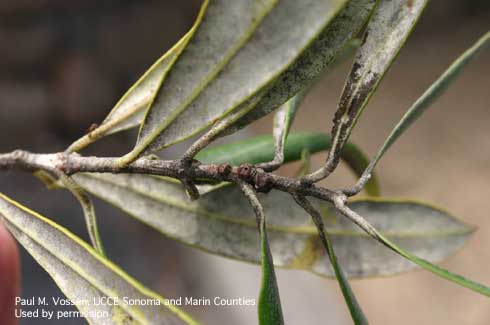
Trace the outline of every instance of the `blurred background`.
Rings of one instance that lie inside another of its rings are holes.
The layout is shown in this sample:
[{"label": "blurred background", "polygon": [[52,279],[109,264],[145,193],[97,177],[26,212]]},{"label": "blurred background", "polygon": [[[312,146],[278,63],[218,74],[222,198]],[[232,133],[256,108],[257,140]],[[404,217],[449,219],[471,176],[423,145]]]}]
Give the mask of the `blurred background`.
[{"label": "blurred background", "polygon": [[[143,72],[189,28],[200,5],[199,1],[33,0],[1,0],[0,8],[0,153],[19,148],[39,152],[59,152],[82,135],[91,124],[102,120],[117,100]],[[463,251],[442,264],[447,268],[482,283],[490,284],[490,199],[490,52],[487,51],[471,64],[462,76],[422,119],[403,136],[379,165],[378,171],[384,195],[420,199],[445,207],[465,222],[479,227]],[[351,139],[372,156],[402,114],[454,59],[490,27],[490,2],[483,0],[432,0],[418,26],[359,121]],[[103,240],[110,257],[130,274],[166,297],[195,296],[257,298],[261,270],[256,266],[209,255],[173,242],[103,202],[95,200]],[[490,304],[486,298],[422,271],[392,277],[352,281],[353,287],[372,324],[490,324]],[[335,281],[323,279],[305,272],[280,270],[278,276],[286,322],[290,324],[351,324],[349,315]],[[64,225],[83,238],[87,238],[81,210],[74,198],[64,191],[49,191],[29,174],[3,171],[0,175],[0,191]],[[329,131],[332,116],[349,66],[347,61],[320,81],[306,99],[294,126],[295,130]],[[184,308],[205,324],[256,324],[256,307],[193,307]],[[22,296],[61,296],[60,292],[44,271],[22,250]],[[89,148],[86,153],[104,155],[120,155],[131,148],[136,134],[129,132],[107,138]],[[271,132],[271,120],[269,116],[237,134],[235,138]],[[350,184],[355,181],[346,168],[341,167],[327,183],[333,187]],[[183,150],[184,144],[165,150],[164,155],[176,156]],[[40,319],[24,319],[21,324],[51,324],[56,322]],[[63,319],[62,324],[84,324],[83,319]],[[326,154],[314,155],[314,167],[319,167]],[[284,166],[283,173],[295,170],[297,166]]]}]

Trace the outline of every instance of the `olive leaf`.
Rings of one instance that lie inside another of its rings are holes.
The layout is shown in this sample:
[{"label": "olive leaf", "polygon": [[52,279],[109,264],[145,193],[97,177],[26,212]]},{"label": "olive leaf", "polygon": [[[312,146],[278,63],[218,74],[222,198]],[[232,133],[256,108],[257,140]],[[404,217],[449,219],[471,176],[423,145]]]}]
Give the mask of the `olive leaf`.
[{"label": "olive leaf", "polygon": [[345,4],[345,0],[259,0],[236,1],[218,0],[209,3],[201,23],[178,59],[169,72],[144,120],[135,149],[120,161],[124,164],[130,162],[142,154],[158,150],[196,134],[252,97],[257,101],[260,96],[254,96],[258,91],[266,86],[299,58]]},{"label": "olive leaf", "polygon": [[233,133],[268,114],[294,95],[309,86],[318,78],[333,64],[340,61],[359,46],[357,39],[353,39],[367,20],[377,0],[351,0],[312,44],[303,52],[302,56],[273,82],[270,88],[263,92],[263,96],[258,103],[245,103],[241,109],[251,110],[238,119],[234,124],[224,131],[223,136]]},{"label": "olive leaf", "polygon": [[59,173],[59,179],[61,183],[66,189],[70,191],[79,202],[82,208],[84,215],[88,233],[91,243],[94,248],[100,255],[105,256],[105,252],[100,237],[98,229],[97,220],[94,206],[89,196],[85,192],[71,177],[66,175],[62,173]]},{"label": "olive leaf", "polygon": [[379,231],[369,221],[365,219],[355,211],[344,205],[341,204],[336,206],[339,212],[376,240],[394,252],[406,259],[442,278],[486,296],[490,296],[490,287],[474,281],[452,272],[432,263],[426,259],[420,257],[404,249],[388,238]]},{"label": "olive leaf", "polygon": [[488,32],[469,48],[451,64],[447,70],[437,79],[407,111],[391,132],[374,158],[364,172],[356,185],[351,189],[345,192],[356,193],[360,191],[366,181],[370,176],[376,165],[382,157],[391,146],[430,106],[444,92],[463,70],[466,65],[474,59],[477,55],[490,46],[490,32]]},{"label": "olive leaf", "polygon": [[309,200],[302,196],[295,194],[293,196],[296,202],[310,214],[318,232],[320,240],[328,256],[337,280],[353,320],[356,325],[363,325],[368,324],[367,319],[362,310],[349,283],[345,274],[341,267],[341,266],[337,259],[330,236],[326,230],[324,221],[320,213],[311,204]]},{"label": "olive leaf", "polygon": [[349,283],[345,274],[338,261],[334,251],[333,245],[329,236],[327,232],[323,229],[323,236],[325,239],[324,245],[326,249],[335,273],[335,275],[339,284],[348,308],[351,314],[352,319],[356,325],[365,325],[369,323]]},{"label": "olive leaf", "polygon": [[[220,186],[204,195],[197,201],[190,201],[179,182],[166,178],[143,175],[132,175],[76,174],[75,178],[80,185],[93,194],[110,203],[166,235],[188,245],[216,254],[256,263],[260,262],[257,232],[254,213],[240,191],[233,186]],[[440,261],[458,250],[469,237],[473,229],[455,219],[445,212],[425,204],[409,201],[367,199],[353,202],[350,206],[379,228],[382,234],[402,247],[432,262]],[[274,190],[259,197],[267,216],[269,241],[275,264],[282,267],[308,270],[324,276],[332,276],[331,268],[317,236],[317,232],[308,215],[285,193]],[[362,277],[393,274],[410,270],[416,266],[386,249],[345,218],[339,216],[328,203],[312,199],[313,205],[323,214],[339,261],[349,277]]]},{"label": "olive leaf", "polygon": [[484,35],[472,46],[467,50],[456,60],[452,64],[410,108],[395,127],[374,160],[374,165],[386,151],[411,124],[439,97],[459,75],[467,64],[473,60],[477,55],[490,46],[490,31]]},{"label": "olive leaf", "polygon": [[289,133],[290,128],[294,120],[296,113],[305,94],[303,91],[299,93],[285,103],[278,111],[274,117],[273,133],[275,152],[275,156],[280,156],[282,157],[281,161],[284,160],[284,152],[286,139]]},{"label": "olive leaf", "polygon": [[428,1],[426,0],[416,0],[412,1],[400,0],[380,0],[374,11],[373,16],[368,23],[363,42],[359,50],[341,96],[339,108],[343,113],[342,117],[352,114],[356,119],[365,106],[383,77],[395,59],[399,51],[405,42],[419,18]]},{"label": "olive leaf", "polygon": [[[0,193],[0,220],[20,243],[45,270],[51,276],[62,291],[76,306],[91,324],[166,324],[170,325],[185,324],[197,324],[190,317],[175,307],[168,304],[168,301],[145,288],[114,264],[99,254],[89,245],[63,227],[25,207]],[[118,305],[104,304],[95,304],[96,298],[105,298],[117,299]]]},{"label": "olive leaf", "polygon": [[279,292],[272,255],[270,249],[267,232],[266,219],[264,211],[255,191],[252,186],[243,182],[239,183],[242,192],[247,198],[254,211],[260,236],[260,251],[262,271],[261,287],[259,295],[258,310],[259,325],[283,325],[284,321],[283,316]]},{"label": "olive leaf", "polygon": [[466,278],[458,274],[449,271],[445,269],[407,251],[401,248],[392,241],[388,240],[385,236],[381,235],[379,237],[380,242],[387,246],[401,256],[425,269],[439,276],[440,277],[455,283],[479,293],[484,295],[490,297],[490,287],[481,284]]},{"label": "olive leaf", "polygon": [[335,168],[338,157],[340,151],[349,137],[354,125],[382,79],[394,60],[427,4],[427,0],[415,0],[411,1],[401,0],[379,0],[367,25],[363,41],[354,61],[353,66],[345,83],[333,121],[332,138],[332,150],[324,167],[312,174],[305,176],[311,182],[316,182],[327,176]]},{"label": "olive leaf", "polygon": [[267,162],[263,162],[260,167],[267,171],[276,169],[281,166],[285,159],[285,148],[286,140],[298,109],[302,101],[306,94],[306,90],[299,93],[290,99],[279,108],[274,117],[273,124],[273,135],[272,133],[274,144],[274,155],[273,159]]},{"label": "olive leaf", "polygon": [[284,323],[279,293],[272,256],[270,250],[265,224],[265,220],[261,220],[259,225],[260,229],[260,241],[262,265],[262,281],[258,304],[259,320],[259,325],[283,325]]}]

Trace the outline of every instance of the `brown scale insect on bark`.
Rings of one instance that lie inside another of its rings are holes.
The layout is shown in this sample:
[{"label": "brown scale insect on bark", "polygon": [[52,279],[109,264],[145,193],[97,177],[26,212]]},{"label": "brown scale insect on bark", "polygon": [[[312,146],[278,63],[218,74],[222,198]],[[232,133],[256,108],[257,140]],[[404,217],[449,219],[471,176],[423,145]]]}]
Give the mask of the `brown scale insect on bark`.
[{"label": "brown scale insect on bark", "polygon": [[273,186],[273,182],[272,177],[268,174],[262,171],[263,172],[256,172],[254,178],[254,185],[255,189],[259,192],[267,193],[271,190]]},{"label": "brown scale insect on bark", "polygon": [[269,192],[272,188],[273,184],[273,180],[271,176],[263,171],[262,169],[258,169],[254,166],[248,163],[244,163],[238,167],[237,173],[240,178],[252,184],[258,192],[265,192],[263,193]]},{"label": "brown scale insect on bark", "polygon": [[237,173],[240,178],[246,181],[251,181],[254,176],[256,171],[255,170],[254,166],[248,163],[243,163],[245,164],[241,164],[238,168]]},{"label": "brown scale insect on bark", "polygon": [[231,165],[227,164],[220,164],[218,167],[218,173],[222,176],[226,176],[230,174],[232,170],[232,169]]}]

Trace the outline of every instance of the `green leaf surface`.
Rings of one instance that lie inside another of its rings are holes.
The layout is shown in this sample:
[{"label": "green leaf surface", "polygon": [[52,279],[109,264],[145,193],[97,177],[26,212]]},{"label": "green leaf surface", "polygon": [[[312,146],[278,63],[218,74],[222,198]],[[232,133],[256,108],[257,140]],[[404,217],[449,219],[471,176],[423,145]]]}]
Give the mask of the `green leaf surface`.
[{"label": "green leaf surface", "polygon": [[304,51],[299,59],[285,71],[266,89],[259,95],[263,96],[257,103],[255,98],[243,104],[239,109],[244,111],[244,115],[222,134],[226,135],[235,132],[244,127],[270,113],[300,91],[308,87],[324,73],[332,64],[341,60],[350,52],[358,47],[357,40],[352,41],[368,18],[377,0],[350,0],[342,10],[310,46]]},{"label": "green leaf surface", "polygon": [[262,266],[262,280],[259,298],[258,310],[259,316],[259,325],[280,325],[284,324],[277,282],[274,267],[273,260],[268,242],[267,231],[265,225],[265,221],[260,222],[260,242]]},{"label": "green leaf surface", "polygon": [[366,318],[344,273],[337,259],[330,236],[326,230],[324,221],[321,215],[311,204],[306,198],[300,196],[294,195],[295,201],[307,211],[311,216],[317,229],[321,242],[327,253],[330,262],[332,266],[337,280],[353,320],[356,325],[361,325],[368,324],[367,318]]},{"label": "green leaf surface", "polygon": [[358,118],[397,55],[416,23],[427,3],[427,0],[416,0],[412,1],[402,0],[380,0],[377,5],[367,26],[364,38],[344,87],[334,119],[334,127],[332,131],[335,150],[342,148]]},{"label": "green leaf surface", "polygon": [[273,260],[268,240],[266,219],[263,208],[252,186],[242,182],[241,187],[242,192],[247,198],[255,213],[258,228],[260,236],[260,251],[262,271],[261,287],[259,295],[258,309],[259,325],[280,325],[284,324],[281,304]]},{"label": "green leaf surface", "polygon": [[144,153],[155,151],[194,135],[251,98],[259,99],[256,93],[268,85],[300,57],[301,53],[307,48],[345,4],[346,0],[249,0],[239,1],[217,0],[209,3],[202,21],[186,47],[167,75],[165,81],[146,116],[139,135],[138,141],[133,151],[124,157],[121,163],[127,163]]},{"label": "green leaf surface", "polygon": [[[389,239],[371,223],[363,217],[361,215],[367,211],[362,211],[359,213],[348,207],[342,206],[338,206],[338,211],[363,230],[370,235],[370,236],[396,253],[417,265],[445,279],[453,282],[476,292],[490,297],[490,287],[481,284],[449,271],[432,263],[427,259],[408,252],[411,251],[400,247],[400,245]],[[442,228],[447,230],[447,227]]]},{"label": "green leaf surface", "polygon": [[[230,143],[215,146],[201,151],[195,158],[204,163],[227,163],[237,166],[243,163],[248,163],[255,164],[272,160],[274,157],[274,141],[272,135],[261,135]],[[302,150],[307,149],[310,153],[314,153],[328,149],[330,145],[330,136],[320,133],[304,133],[291,133],[288,137],[285,144],[285,162],[295,161],[300,159]]]},{"label": "green leaf surface", "polygon": [[342,292],[345,299],[353,320],[356,325],[363,325],[368,324],[368,320],[363,312],[361,307],[357,300],[345,274],[340,265],[335,254],[332,243],[330,237],[324,229],[323,231],[325,234],[325,242],[324,246],[328,252],[329,259]]},{"label": "green leaf surface", "polygon": [[[216,254],[250,262],[260,263],[257,228],[254,213],[240,191],[233,186],[222,186],[201,196],[198,201],[190,201],[179,182],[165,178],[142,175],[127,175],[79,174],[74,176],[78,183],[91,193],[105,200],[166,235],[188,245]],[[440,261],[452,254],[462,246],[474,230],[443,211],[418,202],[389,200],[381,201],[370,199],[353,202],[350,206],[379,228],[382,234],[400,246],[431,262]],[[332,276],[332,270],[319,242],[316,229],[306,212],[297,205],[288,194],[274,190],[267,194],[258,194],[267,218],[268,238],[275,265],[288,268],[305,269],[324,276]],[[344,217],[340,217],[329,204],[314,199],[313,204],[322,213],[339,260],[348,277],[361,277],[387,275],[408,271],[415,267],[412,263],[387,250]]]},{"label": "green leaf surface", "polygon": [[479,293],[490,297],[490,287],[481,284],[449,271],[424,259],[412,254],[405,250],[401,248],[397,245],[385,237],[381,235],[380,238],[382,243],[389,247],[402,256],[425,269],[445,279],[455,283]]},{"label": "green leaf surface", "polygon": [[[173,306],[165,306],[166,300],[142,286],[118,267],[100,255],[89,245],[63,227],[25,207],[0,193],[0,220],[18,241],[46,271],[53,279],[67,297],[75,303],[80,312],[85,315],[90,324],[165,324],[169,325],[186,324],[197,324],[191,318]],[[94,304],[94,298],[113,298],[118,300],[119,305],[101,304]],[[153,302],[154,305],[131,305],[131,301],[138,302]]]}]

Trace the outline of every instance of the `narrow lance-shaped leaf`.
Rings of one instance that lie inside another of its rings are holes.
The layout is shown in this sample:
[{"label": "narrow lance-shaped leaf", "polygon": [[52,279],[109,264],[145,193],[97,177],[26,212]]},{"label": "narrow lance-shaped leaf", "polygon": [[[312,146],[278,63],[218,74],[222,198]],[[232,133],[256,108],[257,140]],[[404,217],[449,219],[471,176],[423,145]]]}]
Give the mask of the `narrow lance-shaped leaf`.
[{"label": "narrow lance-shaped leaf", "polygon": [[332,148],[328,156],[327,162],[323,168],[312,174],[305,176],[310,181],[315,182],[327,176],[334,170],[338,162],[339,154],[348,138],[358,118],[400,50],[417,21],[426,5],[428,0],[416,0],[412,1],[400,0],[380,0],[367,26],[363,42],[354,62],[352,69],[346,81],[333,122],[332,135]]},{"label": "narrow lance-shaped leaf", "polygon": [[[89,245],[61,226],[46,218],[32,211],[0,193],[0,220],[20,243],[49,274],[67,297],[74,303],[84,317],[92,324],[166,324],[170,325],[185,324],[197,324],[191,318],[174,306],[169,305],[168,301],[145,288],[111,262],[100,255]],[[96,298],[114,298],[119,304],[95,304]]]},{"label": "narrow lance-shaped leaf", "polygon": [[475,282],[460,275],[451,272],[424,259],[409,253],[398,246],[380,234],[379,236],[382,243],[386,245],[402,256],[425,269],[430,271],[435,274],[443,278],[465,287],[479,293],[490,297],[490,287]]},{"label": "narrow lance-shaped leaf", "polygon": [[267,171],[277,169],[283,163],[285,159],[284,155],[286,139],[289,133],[289,131],[293,122],[297,111],[307,91],[303,91],[298,94],[286,102],[277,112],[274,117],[273,124],[274,155],[274,157],[271,161],[260,164],[260,167]]},{"label": "narrow lance-shaped leaf", "polygon": [[[176,58],[186,45],[192,34],[195,30],[199,20],[198,18],[193,27],[170,49],[152,65],[126,93],[122,97],[101,124],[96,128],[73,143],[66,151],[73,152],[79,151],[88,145],[107,135],[133,128],[140,125],[144,117],[146,111],[158,90],[166,74]],[[204,1],[201,11],[201,15],[206,6],[207,1]]]},{"label": "narrow lance-shaped leaf", "polygon": [[[263,135],[213,147],[201,151],[195,158],[204,163],[226,163],[237,166],[243,163],[257,164],[270,161],[274,158],[274,143],[271,135]],[[331,145],[330,135],[319,133],[294,132],[289,135],[286,140],[284,150],[284,162],[289,162],[301,159],[302,150],[307,150],[312,154],[329,149]],[[358,147],[351,143],[347,143],[343,150],[341,156],[347,164],[354,172],[359,177],[370,162]],[[378,196],[380,192],[377,178],[374,175],[369,181],[365,187],[367,192],[370,196]]]},{"label": "narrow lance-shaped leaf", "polygon": [[275,156],[282,156],[282,161],[284,158],[284,150],[286,139],[289,133],[289,131],[301,102],[305,95],[306,94],[302,92],[292,98],[281,107],[274,117],[273,135],[275,148]]},{"label": "narrow lance-shaped leaf", "polygon": [[311,45],[303,53],[300,58],[276,79],[269,88],[262,91],[262,97],[259,102],[247,101],[239,109],[245,111],[243,115],[222,134],[226,135],[235,132],[268,114],[301,90],[308,87],[324,73],[328,70],[331,65],[343,59],[347,53],[358,47],[357,40],[352,41],[368,18],[377,0],[351,0]]},{"label": "narrow lance-shaped leaf", "polygon": [[322,244],[326,251],[343,295],[348,307],[353,320],[356,325],[368,324],[367,318],[364,314],[344,273],[340,265],[337,260],[330,237],[325,228],[324,222],[321,215],[311,204],[305,197],[294,195],[295,201],[307,211],[311,215],[319,234]]},{"label": "narrow lance-shaped leaf", "polygon": [[413,254],[402,248],[391,240],[390,240],[373,226],[372,226],[370,222],[362,217],[357,212],[345,207],[338,207],[342,214],[355,223],[368,234],[381,243],[404,258],[443,278],[479,293],[490,297],[490,287],[481,284],[449,271],[432,263],[426,259],[416,256],[420,254]]},{"label": "narrow lance-shaped leaf", "polygon": [[262,276],[261,287],[259,296],[258,309],[259,325],[280,325],[284,324],[279,292],[275,273],[273,260],[269,246],[265,216],[263,208],[257,197],[257,195],[251,186],[245,183],[241,183],[240,186],[242,191],[250,203],[255,213],[260,236],[260,250],[262,270]]},{"label": "narrow lance-shaped leaf", "polygon": [[390,147],[425,111],[439,97],[459,75],[467,64],[472,61],[475,57],[485,49],[490,46],[490,32],[487,32],[472,46],[468,49],[455,61],[451,65],[424,93],[407,111],[402,118],[394,128],[374,158],[364,172],[362,176],[354,188],[347,191],[350,194],[355,194],[359,192],[369,178],[376,165],[385,153]]},{"label": "narrow lance-shaped leaf", "polygon": [[294,0],[257,0],[237,1],[217,0],[210,3],[200,25],[177,61],[168,74],[164,83],[146,116],[135,149],[121,160],[122,164],[130,162],[142,154],[161,149],[196,134],[255,95],[261,89],[265,87],[295,61],[327,25],[335,15],[345,4],[346,0],[306,0],[301,2]]},{"label": "narrow lance-shaped leaf", "polygon": [[60,172],[59,177],[62,183],[75,197],[79,202],[82,208],[84,215],[88,233],[92,245],[100,255],[104,256],[105,254],[101,239],[99,234],[95,210],[94,206],[89,196],[85,192],[71,177],[64,174]]},{"label": "narrow lance-shaped leaf", "polygon": [[[240,190],[233,186],[222,186],[201,196],[198,201],[190,201],[179,182],[171,179],[141,175],[128,175],[78,174],[73,176],[86,190],[117,207],[168,236],[186,244],[216,254],[256,263],[260,261],[256,222],[254,213]],[[461,248],[472,232],[472,228],[458,221],[445,212],[427,205],[415,202],[386,200],[382,201],[364,200],[352,203],[352,207],[380,228],[381,233],[401,246],[432,262],[441,260]],[[291,198],[289,194],[273,190],[266,194],[258,194],[267,218],[268,238],[275,265],[288,268],[305,269],[324,276],[333,276],[311,219]],[[376,242],[345,218],[339,217],[328,203],[312,199],[312,203],[325,219],[339,261],[349,277],[361,277],[392,274],[411,270],[415,266],[410,262],[402,259]]]}]

